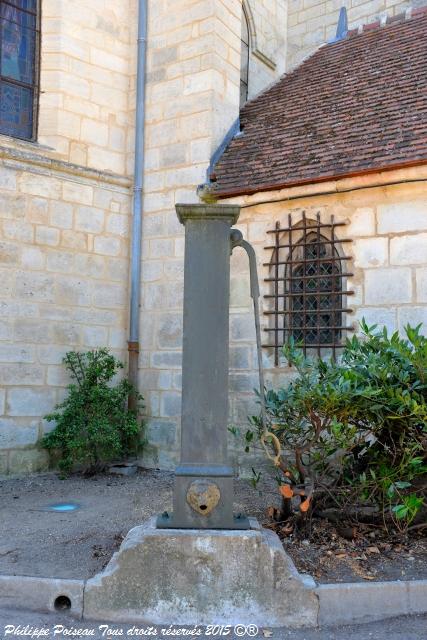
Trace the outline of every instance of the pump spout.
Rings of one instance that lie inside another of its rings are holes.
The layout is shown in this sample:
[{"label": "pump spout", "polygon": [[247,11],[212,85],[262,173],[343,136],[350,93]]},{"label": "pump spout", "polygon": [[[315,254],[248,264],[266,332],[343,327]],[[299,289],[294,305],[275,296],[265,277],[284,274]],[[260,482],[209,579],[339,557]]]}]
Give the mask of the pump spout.
[{"label": "pump spout", "polygon": [[236,247],[241,247],[247,253],[249,261],[250,277],[250,293],[253,303],[256,336],[257,348],[257,355],[259,378],[259,389],[261,408],[261,415],[264,428],[266,427],[267,421],[265,403],[265,384],[262,357],[261,325],[260,318],[260,290],[255,249],[249,242],[244,239],[242,234],[239,230],[233,229],[230,236],[231,242],[231,252]]}]

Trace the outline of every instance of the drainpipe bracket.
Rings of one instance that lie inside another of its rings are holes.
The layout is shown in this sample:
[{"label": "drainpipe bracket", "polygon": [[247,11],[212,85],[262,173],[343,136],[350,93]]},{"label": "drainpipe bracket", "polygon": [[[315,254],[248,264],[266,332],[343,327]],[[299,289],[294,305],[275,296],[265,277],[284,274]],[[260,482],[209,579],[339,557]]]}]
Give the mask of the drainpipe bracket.
[{"label": "drainpipe bracket", "polygon": [[128,351],[131,352],[139,353],[139,341],[128,341]]}]

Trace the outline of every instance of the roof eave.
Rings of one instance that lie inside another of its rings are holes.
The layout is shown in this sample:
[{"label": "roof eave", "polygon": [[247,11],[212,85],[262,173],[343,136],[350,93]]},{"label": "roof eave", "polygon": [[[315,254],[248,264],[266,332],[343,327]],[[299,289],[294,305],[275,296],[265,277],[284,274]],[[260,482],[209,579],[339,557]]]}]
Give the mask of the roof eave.
[{"label": "roof eave", "polygon": [[299,180],[280,183],[275,183],[258,185],[251,187],[237,187],[233,189],[214,191],[213,192],[218,199],[223,199],[233,197],[251,195],[262,192],[273,191],[277,191],[283,189],[339,180],[347,178],[359,177],[376,173],[379,173],[413,167],[425,164],[427,163],[427,156],[426,158],[380,166],[372,167],[366,169],[336,174],[332,174]]}]

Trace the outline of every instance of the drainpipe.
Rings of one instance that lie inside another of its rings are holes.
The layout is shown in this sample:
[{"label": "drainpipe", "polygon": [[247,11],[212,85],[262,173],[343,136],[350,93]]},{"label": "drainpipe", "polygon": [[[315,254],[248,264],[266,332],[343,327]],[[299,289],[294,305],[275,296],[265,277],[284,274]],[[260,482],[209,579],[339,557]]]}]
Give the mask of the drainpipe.
[{"label": "drainpipe", "polygon": [[[128,377],[134,388],[138,389],[139,324],[142,236],[143,192],[144,170],[145,85],[146,81],[147,20],[147,0],[138,0],[138,34],[137,57],[136,102],[135,160],[134,165],[133,212],[132,222],[130,280],[130,324],[128,345],[129,359]],[[130,409],[136,409],[136,397],[132,394],[129,400]]]}]

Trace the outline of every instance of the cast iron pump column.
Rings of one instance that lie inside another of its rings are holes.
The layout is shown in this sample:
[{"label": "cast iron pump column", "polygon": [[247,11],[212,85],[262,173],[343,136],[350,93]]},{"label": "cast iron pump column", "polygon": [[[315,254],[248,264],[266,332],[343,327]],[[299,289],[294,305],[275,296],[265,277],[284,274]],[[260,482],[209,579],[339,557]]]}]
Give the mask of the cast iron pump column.
[{"label": "cast iron pump column", "polygon": [[181,437],[181,461],[176,470],[172,513],[159,516],[157,527],[162,528],[229,529],[247,529],[250,525],[246,517],[233,515],[233,470],[228,461],[227,450],[229,345],[229,319],[231,226],[236,223],[240,212],[239,205],[176,205],[178,218],[185,227],[185,249],[182,404]]}]

